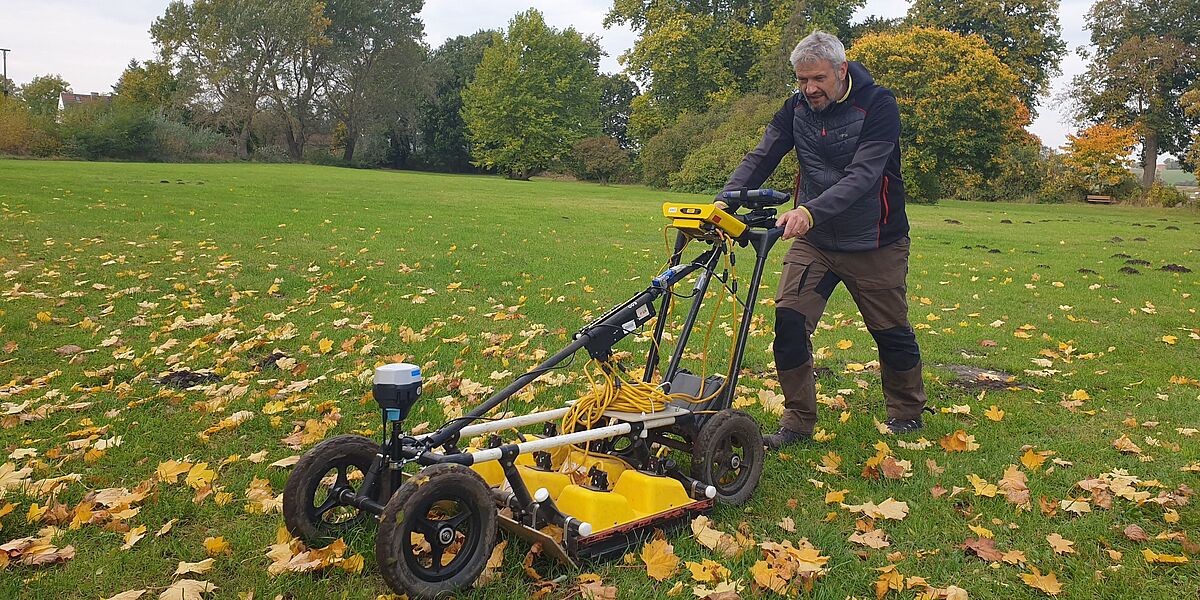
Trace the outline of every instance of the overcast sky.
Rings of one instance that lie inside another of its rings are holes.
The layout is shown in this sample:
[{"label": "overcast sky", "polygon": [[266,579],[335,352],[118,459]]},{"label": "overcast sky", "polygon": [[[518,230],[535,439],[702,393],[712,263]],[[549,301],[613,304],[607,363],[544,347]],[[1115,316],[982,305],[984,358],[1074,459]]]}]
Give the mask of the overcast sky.
[{"label": "overcast sky", "polygon": [[[70,83],[76,93],[109,92],[130,59],[144,60],[154,55],[148,31],[152,21],[163,13],[167,0],[0,0],[0,48],[8,48],[7,76],[19,85],[40,74],[57,73]],[[542,11],[551,27],[570,27],[599,36],[608,55],[602,59],[601,70],[611,72],[621,70],[616,58],[633,44],[634,36],[627,28],[603,29],[603,18],[611,4],[611,0],[427,0],[421,16],[425,24],[426,41],[434,48],[447,38],[484,29],[503,27],[514,14],[533,6]],[[1089,41],[1083,18],[1093,0],[1061,0],[1060,21],[1069,51],[1062,64],[1062,75],[1054,80],[1050,94],[1041,101],[1040,116],[1029,128],[1048,146],[1057,147],[1065,143],[1065,134],[1071,130],[1053,99],[1085,65],[1073,50]],[[856,19],[872,15],[897,18],[907,11],[908,2],[893,0],[869,0]]]}]

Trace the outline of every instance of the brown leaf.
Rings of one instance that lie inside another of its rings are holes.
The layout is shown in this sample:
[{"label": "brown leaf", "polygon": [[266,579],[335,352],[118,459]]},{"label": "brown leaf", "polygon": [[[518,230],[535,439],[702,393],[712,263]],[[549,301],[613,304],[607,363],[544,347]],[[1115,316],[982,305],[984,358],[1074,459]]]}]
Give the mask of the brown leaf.
[{"label": "brown leaf", "polygon": [[1132,541],[1141,542],[1148,541],[1150,538],[1143,528],[1135,524],[1131,524],[1123,530],[1123,534]]},{"label": "brown leaf", "polygon": [[1057,580],[1053,572],[1042,575],[1038,568],[1030,566],[1032,573],[1025,574],[1021,574],[1022,580],[1029,586],[1044,592],[1049,595],[1055,596],[1062,592],[1062,586]]},{"label": "brown leaf", "polygon": [[995,562],[1004,559],[1004,554],[996,549],[994,540],[986,538],[968,538],[961,547],[965,550],[972,552],[987,562]]},{"label": "brown leaf", "polygon": [[59,347],[55,349],[55,352],[63,356],[71,356],[79,353],[83,351],[83,350],[80,346],[72,344],[68,344]]}]

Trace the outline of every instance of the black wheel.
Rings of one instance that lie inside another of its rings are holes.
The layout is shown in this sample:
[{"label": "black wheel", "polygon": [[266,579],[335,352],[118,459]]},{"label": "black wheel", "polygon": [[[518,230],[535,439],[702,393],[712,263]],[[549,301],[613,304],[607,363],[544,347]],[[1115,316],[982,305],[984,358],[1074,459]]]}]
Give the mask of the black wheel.
[{"label": "black wheel", "polygon": [[443,598],[473,585],[485,568],[496,540],[497,512],[492,492],[484,480],[473,470],[457,464],[438,464],[423,469],[403,484],[389,500],[382,515],[376,541],[376,556],[381,574],[392,589],[416,598]]},{"label": "black wheel", "polygon": [[358,494],[363,478],[380,452],[380,446],[366,437],[356,435],[342,435],[322,441],[304,454],[296,464],[286,483],[283,498],[283,512],[286,526],[290,532],[311,544],[327,542],[339,537],[368,518],[360,509],[343,503],[339,498],[346,491]]},{"label": "black wheel", "polygon": [[749,499],[758,485],[764,462],[764,446],[759,424],[748,414],[739,410],[725,409],[712,416],[701,428],[693,445],[692,477],[716,488],[718,501],[739,506]]}]

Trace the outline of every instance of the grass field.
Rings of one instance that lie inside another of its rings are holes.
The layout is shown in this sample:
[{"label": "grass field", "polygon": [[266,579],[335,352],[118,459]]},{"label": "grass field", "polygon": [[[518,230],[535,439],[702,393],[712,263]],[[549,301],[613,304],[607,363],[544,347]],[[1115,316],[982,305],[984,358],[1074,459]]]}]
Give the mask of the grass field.
[{"label": "grass field", "polygon": [[[216,598],[373,598],[388,591],[375,569],[372,526],[347,537],[347,556],[362,554],[364,569],[269,575],[267,552],[283,520],[274,503],[289,469],[267,466],[309,448],[323,436],[379,430],[368,378],[376,363],[402,359],[425,365],[426,399],[408,422],[437,424],[471,402],[464,381],[500,388],[492,373],[523,373],[541,349],[552,353],[591,317],[645,287],[665,260],[662,201],[706,199],[633,187],[279,165],[164,165],[0,161],[0,464],[0,542],[34,536],[74,550],[74,558],[41,566],[20,565],[21,552],[1,553],[0,598],[102,598],[145,588],[149,599],[183,577],[210,581]],[[950,203],[911,208],[910,318],[918,329],[931,404],[943,412],[927,418],[923,435],[884,439],[873,422],[884,417],[873,344],[844,289],[836,292],[813,343],[832,373],[821,379],[823,441],[767,459],[761,486],[749,505],[715,510],[714,526],[761,542],[808,539],[828,561],[808,596],[820,598],[872,597],[883,566],[941,588],[958,585],[975,598],[1047,597],[1021,579],[1034,568],[1055,574],[1063,598],[1195,597],[1200,590],[1200,499],[1190,498],[1200,479],[1200,213],[1139,208]],[[777,426],[771,352],[772,308],[765,302],[749,344],[740,394],[767,431]],[[663,597],[680,582],[679,598],[697,597],[686,567],[659,584],[639,560],[590,567],[623,598]],[[682,534],[671,538],[681,561],[718,560],[747,597],[777,597],[753,586],[760,546],[726,558]],[[525,598],[539,587],[521,567],[528,545],[510,542],[499,577],[466,598]],[[910,508],[903,520],[865,519],[825,497],[844,489],[846,506],[895,498]],[[584,383],[577,370],[563,386],[540,385],[535,400],[509,409],[557,406],[581,392]],[[1031,499],[1024,510],[995,489],[1011,464],[1026,476]],[[207,573],[173,576],[179,563],[207,559],[205,539],[221,537],[230,544]],[[545,578],[562,578],[550,598],[576,597],[575,573],[541,560],[533,565]],[[963,366],[1004,371],[1016,379],[993,390],[957,377]],[[216,380],[198,389],[177,390],[161,378],[182,370],[211,372]],[[1002,557],[988,561],[962,548],[965,541],[990,533]],[[847,540],[857,529],[882,528],[890,545],[876,550]],[[208,464],[173,483],[156,472],[169,460]],[[887,475],[863,476],[883,440],[892,454]],[[91,492],[113,488],[144,497],[106,508]],[[951,453],[938,442],[962,429],[979,449]],[[783,244],[764,283],[768,300],[778,280]],[[1060,555],[1046,539],[1054,533],[1075,543]],[[1159,554],[1191,558],[1184,565],[1149,562]],[[1149,538],[1138,542],[1122,532],[1136,524]],[[842,462],[834,475],[814,469],[824,463]],[[912,598],[925,588],[918,586],[887,597]],[[647,347],[630,339],[625,346],[637,355]]]}]

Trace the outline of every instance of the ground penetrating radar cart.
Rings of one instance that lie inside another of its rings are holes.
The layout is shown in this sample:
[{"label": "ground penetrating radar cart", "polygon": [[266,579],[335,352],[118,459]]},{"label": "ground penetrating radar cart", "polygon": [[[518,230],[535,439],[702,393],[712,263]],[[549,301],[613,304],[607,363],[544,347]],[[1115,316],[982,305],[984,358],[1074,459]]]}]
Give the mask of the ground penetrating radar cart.
[{"label": "ground penetrating radar cart", "polygon": [[[421,368],[403,363],[384,365],[375,371],[373,393],[384,421],[382,445],[360,435],[343,435],[323,441],[302,456],[286,483],[283,514],[289,531],[311,542],[328,541],[374,517],[379,519],[375,550],[380,573],[391,588],[417,598],[442,597],[471,586],[483,571],[495,544],[497,528],[542,546],[546,553],[568,564],[618,557],[658,529],[670,530],[713,508],[715,502],[743,504],[757,487],[765,456],[760,425],[749,415],[731,407],[767,255],[781,235],[775,208],[790,196],[768,189],[725,193],[747,211],[738,215],[711,204],[663,204],[663,214],[678,234],[666,269],[646,288],[579,330],[565,347],[466,414],[427,434],[408,435],[402,425],[421,393]],[[505,418],[488,417],[492,411],[551,369],[559,368],[582,349],[591,359],[584,369],[592,389],[560,408]],[[679,367],[707,293],[715,281],[713,322],[725,297],[734,296],[730,320],[736,320],[728,369],[724,374],[693,374]],[[652,343],[640,375],[628,371],[614,360],[614,345],[653,322]],[[660,363],[667,318],[674,298],[692,301],[665,368]],[[751,248],[755,262],[743,298],[738,296],[735,249]],[[692,456],[687,474],[668,454],[673,449]],[[695,258],[683,260],[692,242],[702,246]],[[691,292],[680,294],[675,287],[691,280]],[[520,431],[541,427],[538,434]]]}]

